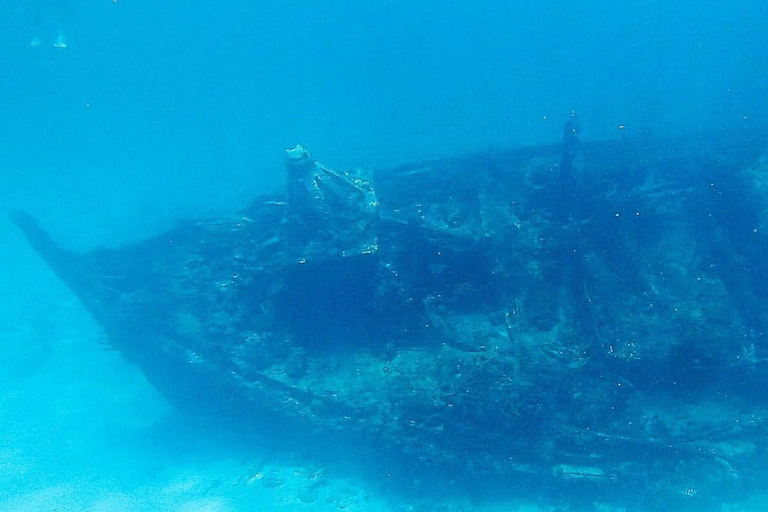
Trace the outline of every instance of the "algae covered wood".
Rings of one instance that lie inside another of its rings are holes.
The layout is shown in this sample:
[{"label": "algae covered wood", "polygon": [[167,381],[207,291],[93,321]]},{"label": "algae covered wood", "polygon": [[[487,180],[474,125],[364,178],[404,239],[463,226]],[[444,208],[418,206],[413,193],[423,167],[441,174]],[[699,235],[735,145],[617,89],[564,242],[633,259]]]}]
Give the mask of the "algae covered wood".
[{"label": "algae covered wood", "polygon": [[368,439],[429,469],[468,471],[494,479],[523,474],[564,485],[611,486],[619,502],[623,491],[641,486],[649,490],[648,506],[700,506],[736,497],[759,475],[760,439],[765,436],[768,287],[768,134],[758,129],[696,136],[582,143],[574,150],[557,145],[471,155],[374,172],[339,173],[313,160],[303,147],[287,152],[287,195],[257,198],[248,208],[228,218],[184,223],[168,232],[134,245],[76,255],[61,248],[25,213],[14,217],[26,236],[106,330],[112,346],[144,371],[150,383],[183,406],[206,397],[247,415],[269,415],[309,427]]}]

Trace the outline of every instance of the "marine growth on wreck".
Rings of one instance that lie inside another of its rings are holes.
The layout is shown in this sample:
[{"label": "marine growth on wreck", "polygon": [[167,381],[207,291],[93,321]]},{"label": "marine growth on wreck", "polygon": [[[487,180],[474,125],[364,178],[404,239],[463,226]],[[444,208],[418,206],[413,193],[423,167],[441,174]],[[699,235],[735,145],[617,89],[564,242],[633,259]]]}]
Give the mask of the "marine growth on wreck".
[{"label": "marine growth on wreck", "polygon": [[739,496],[764,478],[766,419],[768,276],[768,136],[755,129],[690,137],[568,143],[472,155],[371,172],[339,172],[318,162],[300,145],[286,153],[287,189],[285,195],[257,198],[244,210],[226,218],[190,222],[138,244],[76,255],[59,246],[25,213],[15,219],[33,245],[102,325],[113,347],[143,370],[149,381],[183,407],[204,394],[245,415],[267,415],[316,430],[367,440],[427,471],[470,472],[501,481],[544,481],[556,486],[582,486],[584,493],[640,510],[703,510]]}]

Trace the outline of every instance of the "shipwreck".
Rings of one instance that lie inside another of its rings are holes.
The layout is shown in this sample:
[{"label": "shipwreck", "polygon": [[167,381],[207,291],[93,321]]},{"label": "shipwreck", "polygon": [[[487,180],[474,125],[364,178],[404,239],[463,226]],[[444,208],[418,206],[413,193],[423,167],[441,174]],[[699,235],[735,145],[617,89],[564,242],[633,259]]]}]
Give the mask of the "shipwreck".
[{"label": "shipwreck", "polygon": [[748,128],[696,136],[585,142],[565,137],[564,143],[443,159],[379,171],[339,172],[317,162],[300,146],[286,153],[287,191],[282,195],[258,198],[244,210],[226,218],[181,223],[175,229],[133,245],[76,255],[59,245],[25,213],[14,218],[30,242],[105,329],[110,344],[173,401],[187,402],[203,391],[245,414],[267,414],[314,429],[367,439],[426,468],[464,471],[499,479],[534,478],[556,485],[615,490],[605,500],[631,498],[643,510],[716,510],[721,501],[736,500],[764,477],[768,366],[768,131]]}]

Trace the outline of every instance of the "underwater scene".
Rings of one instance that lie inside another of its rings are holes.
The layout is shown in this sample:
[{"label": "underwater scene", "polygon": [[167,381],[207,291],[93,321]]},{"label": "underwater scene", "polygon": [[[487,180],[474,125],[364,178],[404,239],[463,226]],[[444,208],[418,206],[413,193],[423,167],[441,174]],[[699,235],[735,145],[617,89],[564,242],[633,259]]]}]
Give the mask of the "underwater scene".
[{"label": "underwater scene", "polygon": [[761,1],[690,1],[566,2],[347,0],[164,3],[141,0],[4,0],[0,10],[0,512],[760,512],[768,510],[768,48],[768,7]]}]

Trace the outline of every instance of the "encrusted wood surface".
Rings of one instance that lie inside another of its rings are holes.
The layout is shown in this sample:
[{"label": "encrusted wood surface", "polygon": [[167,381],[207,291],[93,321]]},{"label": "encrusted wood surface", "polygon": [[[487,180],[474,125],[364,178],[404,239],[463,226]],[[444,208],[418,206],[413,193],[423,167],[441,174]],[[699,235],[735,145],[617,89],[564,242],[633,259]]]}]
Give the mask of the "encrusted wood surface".
[{"label": "encrusted wood surface", "polygon": [[171,399],[188,404],[200,391],[246,414],[269,414],[318,429],[362,436],[431,468],[452,467],[495,476],[526,474],[561,482],[604,482],[624,489],[641,483],[669,504],[738,494],[755,474],[761,451],[757,440],[766,435],[764,389],[767,379],[768,329],[768,138],[764,131],[746,131],[697,137],[581,143],[568,175],[563,172],[563,148],[552,146],[467,156],[372,173],[344,174],[315,163],[306,153],[289,161],[289,197],[258,198],[248,209],[227,219],[189,223],[133,246],[75,256],[60,248],[23,213],[16,220],[30,240],[100,322],[114,345]]}]

